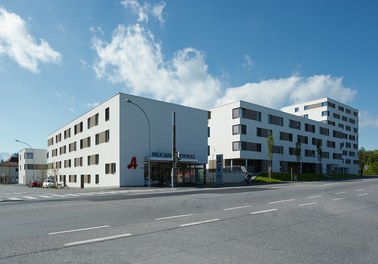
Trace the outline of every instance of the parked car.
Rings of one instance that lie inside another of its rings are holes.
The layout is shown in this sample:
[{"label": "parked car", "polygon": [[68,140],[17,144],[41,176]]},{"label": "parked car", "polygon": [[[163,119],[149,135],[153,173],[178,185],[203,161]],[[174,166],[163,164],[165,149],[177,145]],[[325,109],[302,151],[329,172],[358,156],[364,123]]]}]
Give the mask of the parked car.
[{"label": "parked car", "polygon": [[55,181],[53,179],[49,178],[45,180],[42,185],[43,188],[48,188],[55,187]]},{"label": "parked car", "polygon": [[42,187],[42,182],[32,180],[32,181],[29,182],[28,186],[31,187]]}]

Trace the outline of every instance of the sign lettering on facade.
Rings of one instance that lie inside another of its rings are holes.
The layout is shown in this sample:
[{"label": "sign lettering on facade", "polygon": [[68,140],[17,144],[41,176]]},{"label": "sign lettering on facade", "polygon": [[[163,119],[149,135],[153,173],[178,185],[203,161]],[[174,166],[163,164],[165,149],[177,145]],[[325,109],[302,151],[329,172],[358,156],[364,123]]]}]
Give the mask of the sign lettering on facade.
[{"label": "sign lettering on facade", "polygon": [[217,156],[216,154],[216,183],[219,184],[223,184],[223,174],[222,176],[223,168],[223,156],[222,154],[218,154]]}]

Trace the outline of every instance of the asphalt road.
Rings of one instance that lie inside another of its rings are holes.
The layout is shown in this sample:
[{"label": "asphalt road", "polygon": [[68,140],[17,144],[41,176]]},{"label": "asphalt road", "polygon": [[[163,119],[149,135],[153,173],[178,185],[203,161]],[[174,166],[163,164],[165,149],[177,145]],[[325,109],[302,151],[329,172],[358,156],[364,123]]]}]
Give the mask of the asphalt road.
[{"label": "asphalt road", "polygon": [[273,263],[378,263],[378,178],[349,180],[349,181],[294,183],[274,185],[200,189],[192,188],[173,189],[167,188],[134,188],[118,190],[52,190],[30,189],[23,187],[0,186],[0,263]]}]

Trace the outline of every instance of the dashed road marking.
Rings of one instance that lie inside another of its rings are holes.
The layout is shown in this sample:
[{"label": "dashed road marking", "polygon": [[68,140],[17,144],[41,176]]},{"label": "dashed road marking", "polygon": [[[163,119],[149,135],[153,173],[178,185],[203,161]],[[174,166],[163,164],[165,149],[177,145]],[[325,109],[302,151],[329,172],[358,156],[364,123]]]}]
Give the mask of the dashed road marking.
[{"label": "dashed road marking", "polygon": [[360,193],[362,194],[358,194],[358,196],[364,196],[369,194],[367,193]]},{"label": "dashed road marking", "polygon": [[268,210],[264,210],[252,212],[250,214],[252,215],[265,213],[275,211],[279,209],[266,209]]},{"label": "dashed road marking", "polygon": [[312,203],[307,203],[297,205],[299,206],[299,207],[313,205],[319,203],[317,202],[310,202]]},{"label": "dashed road marking", "polygon": [[267,204],[274,204],[288,202],[295,201],[295,199],[289,199],[285,200],[282,200],[270,202]]},{"label": "dashed road marking", "polygon": [[199,222],[195,222],[184,224],[178,225],[181,227],[185,227],[189,226],[198,225],[202,224],[209,223],[217,221],[220,221],[220,219],[210,219],[208,220],[201,221]]},{"label": "dashed road marking", "polygon": [[112,240],[127,237],[132,236],[132,234],[128,233],[124,234],[123,234],[111,236],[99,238],[86,240],[74,242],[64,244],[65,247],[74,246],[80,245],[93,243],[106,241],[108,240]]},{"label": "dashed road marking", "polygon": [[313,195],[315,196],[311,196],[305,197],[309,199],[319,198],[323,196],[321,195]]},{"label": "dashed road marking", "polygon": [[251,206],[249,205],[244,205],[246,206],[241,206],[228,208],[222,209],[225,211],[234,210],[238,209],[247,208]]},{"label": "dashed road marking", "polygon": [[53,232],[48,233],[48,235],[52,235],[61,234],[77,232],[86,231],[90,230],[106,228],[111,227],[108,225],[104,225],[102,226],[90,227],[86,228],[76,229],[68,230]]},{"label": "dashed road marking", "polygon": [[154,219],[156,220],[164,220],[178,218],[191,216],[194,214],[184,214],[183,215],[179,215],[164,217]]}]

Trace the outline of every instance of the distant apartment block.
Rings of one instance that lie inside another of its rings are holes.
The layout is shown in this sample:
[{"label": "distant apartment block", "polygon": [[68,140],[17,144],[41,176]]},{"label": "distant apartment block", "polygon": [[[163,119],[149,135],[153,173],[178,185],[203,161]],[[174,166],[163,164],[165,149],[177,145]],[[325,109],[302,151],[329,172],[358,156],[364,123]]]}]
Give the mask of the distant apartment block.
[{"label": "distant apartment block", "polygon": [[[209,157],[208,168],[215,168],[215,158],[217,154],[223,154],[224,167],[232,168],[245,165],[250,171],[258,172],[267,171],[268,163],[268,147],[267,138],[270,133],[274,138],[273,155],[273,172],[289,172],[291,168],[297,168],[296,142],[301,142],[301,172],[306,173],[313,173],[322,171],[324,173],[337,173],[358,174],[358,110],[330,99],[326,98],[315,101],[283,108],[279,111],[243,101],[238,101],[211,109],[211,117],[209,121]],[[321,162],[318,158],[317,149],[320,144],[322,151]]]}]

